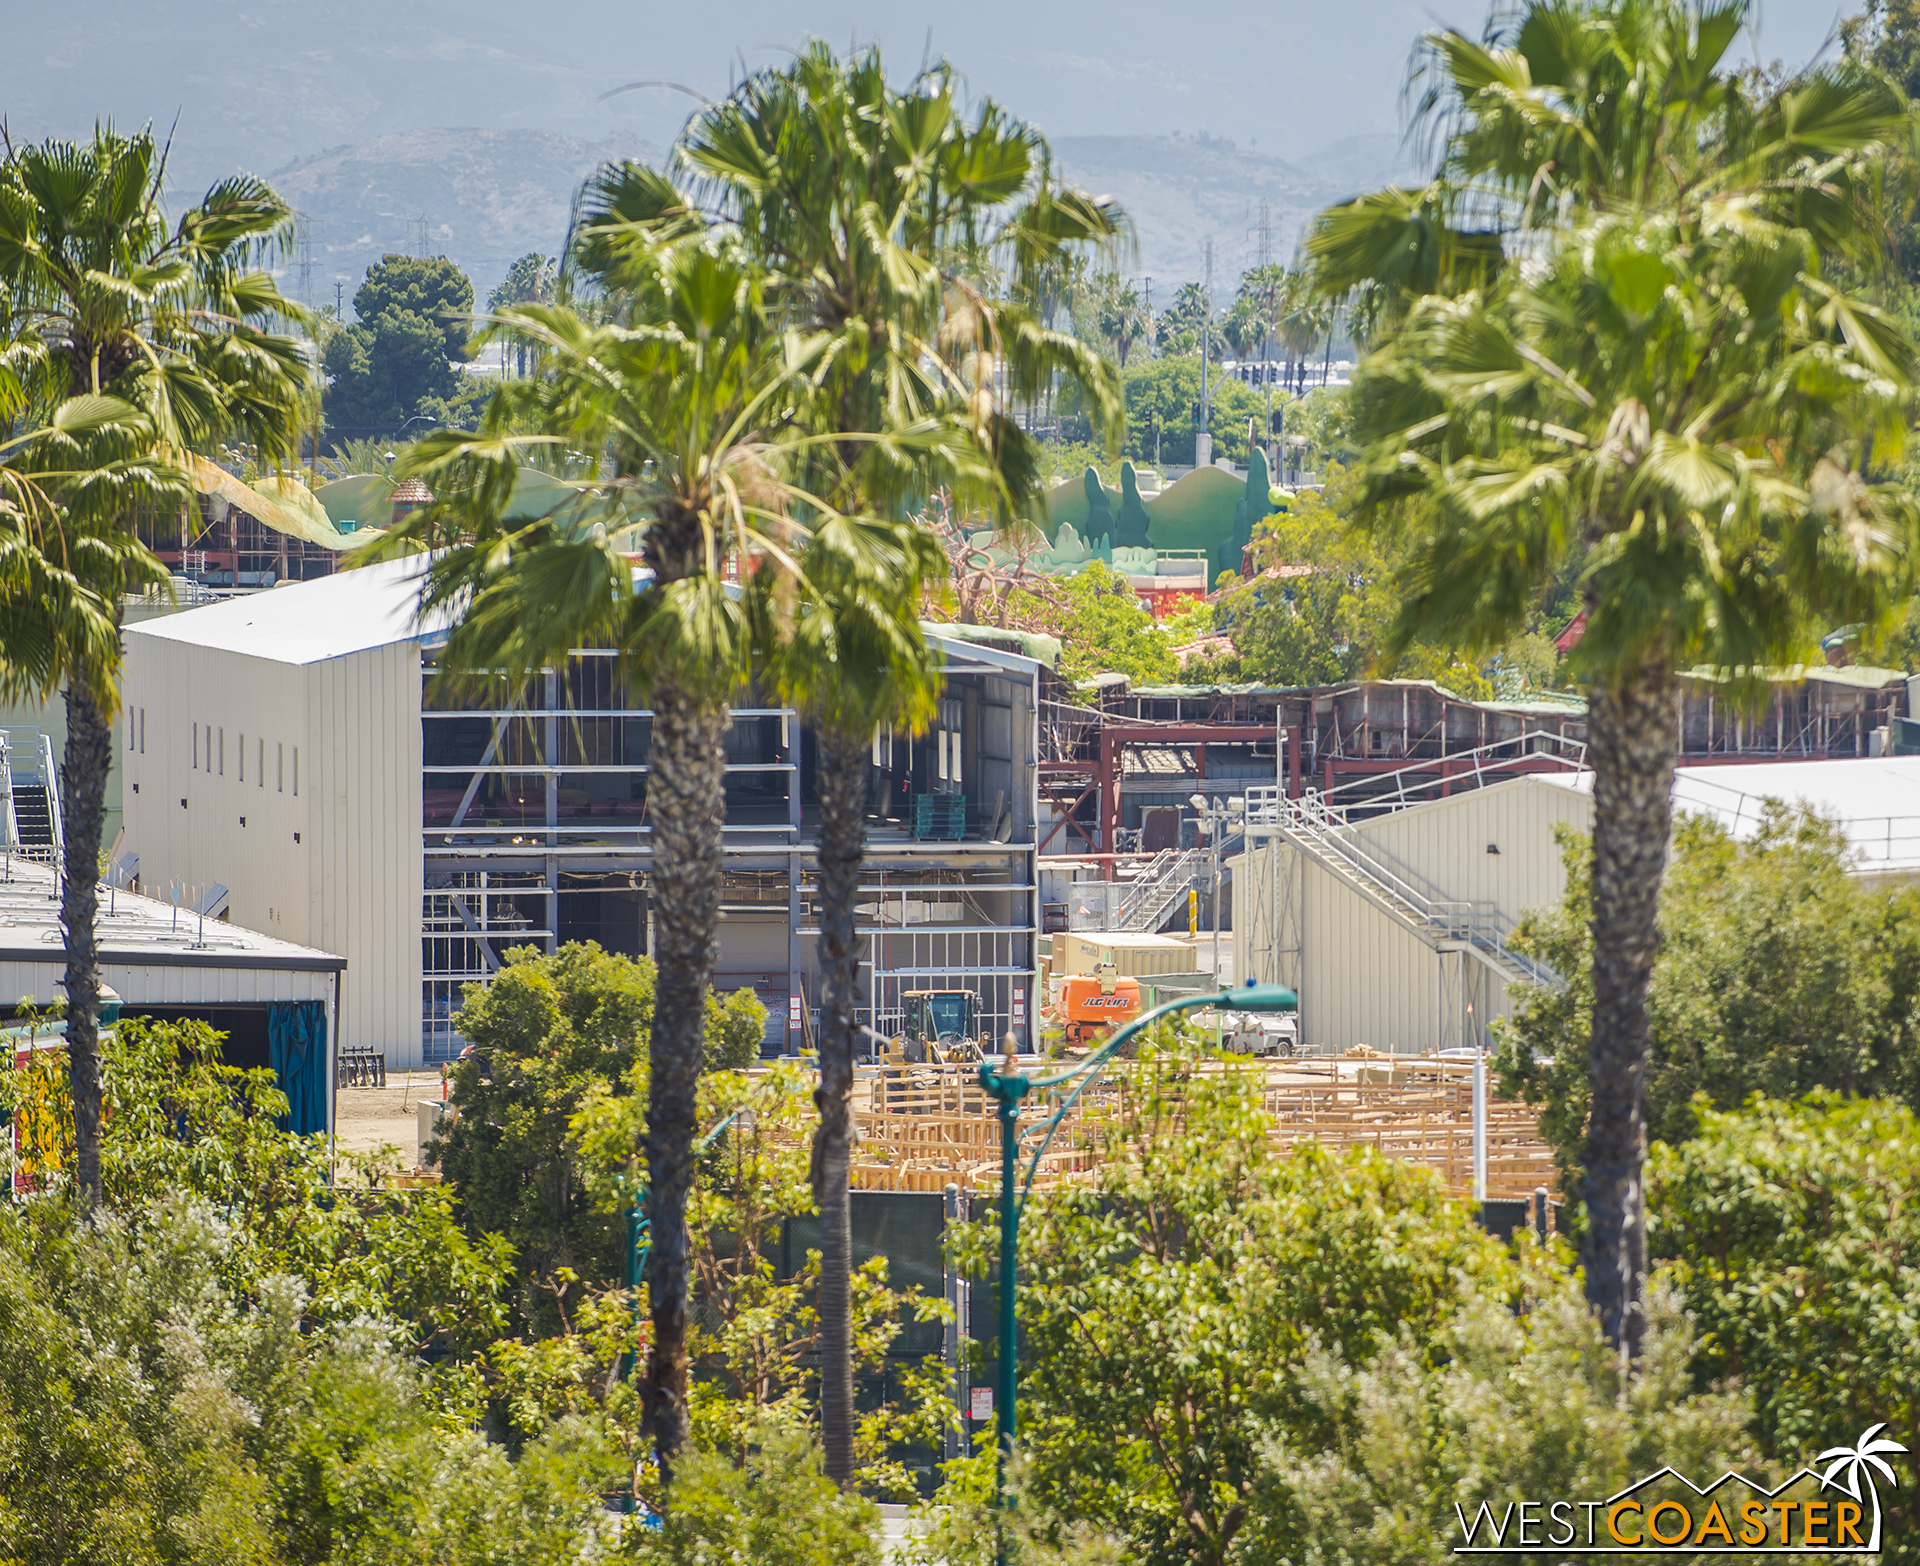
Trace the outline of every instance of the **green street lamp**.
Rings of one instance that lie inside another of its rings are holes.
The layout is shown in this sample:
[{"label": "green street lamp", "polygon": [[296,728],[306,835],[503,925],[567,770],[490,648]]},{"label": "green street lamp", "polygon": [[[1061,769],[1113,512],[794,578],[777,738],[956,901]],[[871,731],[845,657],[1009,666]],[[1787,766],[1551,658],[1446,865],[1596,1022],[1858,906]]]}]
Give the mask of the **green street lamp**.
[{"label": "green street lamp", "polygon": [[[1183,997],[1151,1009],[1114,1033],[1104,1044],[1072,1068],[1056,1074],[1030,1077],[1017,1071],[1010,1052],[1001,1070],[985,1061],[978,1071],[982,1089],[997,1102],[1001,1134],[1000,1273],[998,1340],[997,1432],[1003,1505],[1005,1463],[1017,1435],[1015,1345],[1017,1256],[1020,1216],[1038,1168],[1062,1120],[1094,1078],[1126,1043],[1151,1023],[1176,1013],[1206,1006],[1245,1012],[1270,1013],[1297,1010],[1298,998],[1292,989],[1250,981],[1240,988]],[[1074,1083],[1047,1120],[1032,1123],[1038,1142],[1016,1191],[1016,1174],[1021,1134],[1018,1124],[1022,1101],[1033,1089],[1060,1087]]]}]

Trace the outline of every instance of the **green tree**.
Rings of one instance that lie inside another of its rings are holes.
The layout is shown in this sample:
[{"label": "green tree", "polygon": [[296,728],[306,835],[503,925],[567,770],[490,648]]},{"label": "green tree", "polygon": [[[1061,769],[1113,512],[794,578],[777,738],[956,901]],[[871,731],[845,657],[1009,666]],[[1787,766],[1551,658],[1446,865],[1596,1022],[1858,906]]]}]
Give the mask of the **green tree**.
[{"label": "green tree", "polygon": [[[1256,526],[1251,539],[1253,578],[1227,587],[1216,613],[1217,627],[1232,635],[1244,679],[1271,686],[1331,683],[1369,676],[1383,660],[1397,604],[1394,559],[1383,552],[1383,540],[1355,527],[1356,482],[1334,467],[1323,490],[1302,492]],[[1415,645],[1401,652],[1395,671],[1408,677],[1429,679],[1468,699],[1490,699],[1494,689],[1477,668],[1432,645]]]},{"label": "green tree", "polygon": [[[1724,65],[1749,11],[1741,0],[1702,11],[1674,0],[1589,0],[1569,10],[1542,0],[1483,45],[1451,32],[1429,35],[1433,112],[1449,115],[1443,177],[1425,192],[1382,192],[1324,213],[1310,242],[1326,292],[1339,297],[1367,280],[1393,289],[1400,323],[1355,377],[1355,426],[1366,454],[1367,518],[1409,542],[1391,654],[1418,638],[1488,648],[1515,634],[1571,554],[1585,553],[1589,630],[1570,662],[1591,690],[1589,757],[1595,768],[1593,1093],[1584,1158],[1588,1292],[1613,1338],[1636,1347],[1645,1238],[1641,1083],[1648,1056],[1647,996],[1670,819],[1678,671],[1701,662],[1732,674],[1792,660],[1816,618],[1876,623],[1901,596],[1908,497],[1876,493],[1863,474],[1869,439],[1877,461],[1899,453],[1914,346],[1893,322],[1827,280],[1830,257],[1874,261],[1885,235],[1869,198],[1884,150],[1907,133],[1899,95],[1844,64],[1815,67],[1770,95]],[[1505,233],[1477,230],[1497,213]]]},{"label": "green tree", "polygon": [[1082,319],[1092,339],[1105,351],[1110,351],[1122,373],[1134,348],[1150,331],[1152,325],[1136,284],[1114,272],[1101,272],[1076,296],[1075,313],[1077,325]]},{"label": "green tree", "polygon": [[415,416],[444,421],[447,415],[471,408],[471,395],[457,364],[471,357],[468,328],[474,305],[471,281],[446,258],[421,259],[391,254],[370,269],[354,300],[357,322],[330,331],[321,360],[329,381],[325,408],[331,425],[397,428]]},{"label": "green tree", "polygon": [[[60,545],[40,553],[113,612],[112,636],[103,642],[96,623],[48,613],[58,600],[15,601],[15,655],[34,639],[31,685],[64,684],[68,732],[62,767],[64,846],[61,917],[68,959],[64,980],[78,1140],[76,1180],[92,1197],[100,1193],[97,889],[120,649],[118,631],[122,597],[163,579],[159,566],[133,536],[137,507],[183,497],[194,450],[238,437],[271,462],[294,458],[313,387],[301,346],[279,329],[301,316],[257,262],[290,231],[291,211],[266,185],[247,177],[221,182],[169,225],[162,206],[163,156],[150,131],[128,137],[100,127],[90,141],[8,146],[0,171],[0,337],[10,341],[9,365],[0,379],[0,411],[55,430],[38,449],[61,460],[40,488],[63,514]],[[110,433],[102,418],[114,406],[74,401],[104,397],[140,413]]]},{"label": "green tree", "polygon": [[1317,1349],[1360,1367],[1400,1332],[1426,1350],[1435,1345],[1470,1279],[1489,1276],[1498,1295],[1502,1253],[1428,1172],[1366,1152],[1334,1157],[1312,1145],[1275,1157],[1258,1072],[1208,1069],[1199,1050],[1166,1034],[1120,1070],[1121,1087],[1094,1137],[1100,1153],[1093,1181],[1051,1189],[1031,1203],[1022,1240],[1023,1439],[1035,1488],[1049,1507],[1119,1533],[1145,1564],[1285,1558],[1278,1552],[1245,1555],[1247,1534],[1265,1507],[1262,1438],[1319,1451],[1330,1425],[1309,1395],[1310,1355]]},{"label": "green tree", "polygon": [[[1159,431],[1160,460],[1168,464],[1191,464],[1194,454],[1195,409],[1200,400],[1200,368],[1197,357],[1176,356],[1136,362],[1127,370],[1123,384],[1126,407],[1126,455],[1137,463],[1152,464],[1156,455],[1155,428]],[[1249,420],[1257,433],[1265,429],[1266,393],[1235,379],[1222,379],[1216,370],[1209,379],[1216,454],[1242,465],[1247,460]],[[1070,392],[1062,396],[1062,408],[1071,416],[1080,405]]]},{"label": "green tree", "polygon": [[742,1462],[704,1453],[691,1459],[668,1501],[658,1534],[642,1539],[638,1559],[667,1566],[702,1566],[717,1560],[752,1562],[756,1566],[882,1566],[879,1509],[861,1496],[846,1493],[822,1472],[818,1453],[799,1433],[775,1430],[766,1444],[754,1447]]},{"label": "green tree", "polygon": [[[945,573],[946,554],[931,531],[916,524],[856,523],[838,517],[822,523],[801,565],[822,602],[801,609],[788,635],[780,637],[769,667],[777,687],[815,729],[815,789],[819,812],[818,867],[822,1009],[818,1041],[821,1075],[813,1177],[821,1221],[821,1414],[828,1476],[841,1485],[851,1484],[855,1473],[855,1334],[849,1176],[853,1136],[851,1110],[863,947],[855,927],[865,853],[872,736],[882,724],[922,732],[936,711],[943,671],[917,619],[925,587]],[[870,536],[857,548],[840,535],[857,528]]]},{"label": "green tree", "polygon": [[1210,342],[1209,352],[1217,357],[1224,343],[1214,322],[1213,305],[1201,282],[1191,281],[1180,286],[1169,305],[1161,312],[1155,323],[1156,345],[1162,355],[1191,356],[1196,358],[1200,355],[1203,331],[1208,334]]},{"label": "green tree", "polygon": [[[853,1421],[846,1162],[859,986],[853,923],[863,846],[869,747],[877,723],[924,724],[937,694],[937,670],[915,620],[923,585],[945,573],[944,553],[928,533],[883,524],[941,485],[991,509],[1003,523],[1042,515],[1039,448],[1010,413],[1066,378],[1117,442],[1120,406],[1114,369],[1072,337],[1046,328],[1038,313],[1074,251],[1118,237],[1123,219],[1108,205],[1058,183],[1040,133],[986,99],[967,115],[955,74],[943,63],[892,89],[877,48],[842,59],[816,40],[791,65],[757,73],[687,126],[679,155],[708,182],[768,278],[770,309],[793,330],[814,335],[821,346],[814,396],[795,407],[806,433],[804,481],[823,518],[807,545],[805,572],[820,601],[797,615],[778,662],[781,680],[813,719],[820,742],[823,997],[818,1175],[823,1227],[823,1425],[829,1475],[851,1481]],[[982,281],[1006,264],[1004,291]]]},{"label": "green tree", "polygon": [[1749,1428],[1753,1399],[1739,1385],[1697,1387],[1696,1355],[1712,1341],[1683,1308],[1689,1303],[1664,1276],[1651,1288],[1645,1369],[1624,1376],[1563,1261],[1528,1246],[1519,1260],[1465,1286],[1454,1313],[1429,1337],[1401,1330],[1359,1366],[1316,1341],[1306,1353],[1300,1395],[1320,1428],[1308,1443],[1276,1438],[1265,1449],[1271,1482],[1258,1492],[1262,1505],[1249,1530],[1277,1559],[1340,1560],[1359,1566],[1443,1566],[1459,1536],[1455,1506],[1471,1519],[1484,1503],[1499,1517],[1507,1506],[1548,1497],[1606,1497],[1666,1465],[1691,1476],[1769,1472]]},{"label": "green tree", "polygon": [[[595,943],[569,943],[551,956],[533,947],[511,948],[489,984],[469,986],[455,1023],[474,1051],[449,1069],[450,1099],[459,1114],[437,1143],[439,1168],[470,1236],[500,1235],[513,1246],[515,1311],[518,1323],[542,1335],[559,1330],[561,1310],[551,1280],[569,1273],[591,1288],[625,1285],[624,1212],[602,1211],[573,1129],[575,1117],[602,1095],[647,1097],[649,1036],[655,1017],[656,976],[652,961],[606,953]],[[758,1057],[768,1014],[751,989],[706,998],[703,1048],[704,1070],[739,1070]]]},{"label": "green tree", "polygon": [[[714,965],[721,888],[724,760],[721,744],[729,699],[748,677],[753,625],[723,572],[728,561],[775,576],[784,565],[788,487],[771,439],[807,361],[766,319],[761,272],[706,236],[692,204],[655,172],[630,165],[605,171],[585,193],[576,264],[605,304],[597,325],[559,304],[505,310],[496,329],[539,345],[543,375],[501,388],[476,433],[436,431],[413,445],[404,463],[442,497],[385,538],[383,551],[434,548],[429,600],[463,605],[442,668],[477,682],[562,665],[578,646],[610,646],[615,676],[645,696],[653,712],[648,800],[655,854],[650,883],[656,917],[656,1012],[650,1036],[648,1155],[652,1215],[650,1423],[669,1464],[686,1439],[688,1291],[686,1218],[705,999]],[[581,498],[531,522],[502,518],[526,453],[556,447],[605,453],[601,472],[569,481]],[[582,506],[593,516],[612,525],[578,526]],[[651,574],[636,583],[632,549]]]},{"label": "green tree", "polygon": [[[1920,1275],[1913,1259],[1920,1244],[1920,1124],[1906,1105],[1820,1094],[1799,1102],[1757,1097],[1737,1112],[1702,1111],[1694,1138],[1656,1150],[1649,1170],[1653,1249],[1667,1256],[1701,1331],[1701,1373],[1736,1375],[1753,1388],[1757,1434],[1784,1465],[1797,1466],[1821,1449],[1854,1441],[1862,1430],[1881,1424],[1910,1450],[1920,1443],[1920,1343],[1910,1326]],[[1910,1486],[1880,1486],[1886,1524],[1884,1560],[1904,1566],[1920,1559],[1915,1500]]]},{"label": "green tree", "polygon": [[[1911,102],[1920,98],[1920,6],[1913,0],[1868,0],[1861,14],[1839,21],[1840,40],[1849,58],[1886,75]],[[1916,197],[1920,195],[1920,175],[1910,150],[1904,150],[1891,161],[1883,199],[1889,222],[1892,253],[1900,275],[1909,288],[1920,281],[1920,230],[1915,226]]]},{"label": "green tree", "polygon": [[[489,313],[495,314],[514,305],[553,302],[558,281],[558,267],[555,259],[535,252],[521,256],[512,264],[502,282],[489,295],[487,305]],[[512,346],[515,372],[524,378],[529,372],[529,355],[527,345],[521,342]]]},{"label": "green tree", "polygon": [[[1698,1100],[1730,1112],[1755,1093],[1794,1099],[1819,1087],[1846,1093],[1876,1092],[1920,1104],[1920,1065],[1913,1058],[1920,945],[1920,910],[1912,893],[1875,887],[1852,875],[1846,839],[1836,827],[1802,811],[1771,805],[1756,834],[1738,843],[1716,824],[1692,815],[1679,819],[1660,909],[1658,951],[1648,989],[1649,1049],[1644,1087],[1646,1134],[1654,1144],[1683,1142],[1694,1133]],[[1554,1146],[1564,1189],[1576,1179],[1590,1111],[1590,1084],[1581,1041],[1590,1035],[1593,998],[1593,887],[1588,843],[1570,832],[1562,837],[1568,887],[1561,903],[1527,916],[1515,944],[1564,978],[1564,985],[1528,991],[1510,1019],[1496,1023],[1502,1090],[1543,1105],[1542,1132]]]},{"label": "green tree", "polygon": [[1044,601],[1021,589],[1013,591],[1013,612],[1024,622],[1043,626],[1063,643],[1060,674],[1078,684],[1106,671],[1124,674],[1137,685],[1169,684],[1178,673],[1170,642],[1123,576],[1096,559],[1072,575],[1053,583],[1053,601]]}]

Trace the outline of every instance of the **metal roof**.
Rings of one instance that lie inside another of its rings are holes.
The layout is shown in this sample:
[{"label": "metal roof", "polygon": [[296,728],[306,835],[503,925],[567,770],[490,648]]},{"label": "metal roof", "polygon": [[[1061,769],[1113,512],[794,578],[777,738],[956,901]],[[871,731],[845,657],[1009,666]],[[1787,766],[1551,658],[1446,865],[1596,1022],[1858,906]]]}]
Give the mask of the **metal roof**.
[{"label": "metal roof", "polygon": [[453,619],[444,613],[422,622],[418,615],[420,591],[426,567],[424,556],[349,569],[327,577],[240,596],[126,628],[130,647],[144,637],[197,646],[293,665],[308,665],[399,642],[418,641],[446,631]]},{"label": "metal roof", "polygon": [[[1739,841],[1756,836],[1768,801],[1807,806],[1817,814],[1839,824],[1857,858],[1857,869],[1868,874],[1920,873],[1920,757],[1879,757],[1874,758],[1743,763],[1677,768],[1673,793],[1674,810],[1705,816],[1726,828]],[[1535,776],[1533,782],[1591,793],[1592,772]]]},{"label": "metal roof", "polygon": [[[347,959],[213,919],[202,920],[190,912],[186,896],[177,910],[171,903],[124,890],[101,892],[98,928],[101,962],[109,966],[178,967],[330,972],[345,969]],[[51,867],[14,857],[0,874],[0,961],[64,966],[67,954],[60,922],[59,881]]]},{"label": "metal roof", "polygon": [[[231,598],[162,619],[127,627],[130,646],[147,637],[295,665],[308,665],[399,642],[420,642],[444,635],[455,619],[445,610],[421,620],[418,607],[426,568],[425,558],[418,556],[349,569],[327,577]],[[1024,673],[1046,659],[981,644],[975,638],[1046,642],[993,628],[930,624],[923,628],[950,661],[974,661]]]}]

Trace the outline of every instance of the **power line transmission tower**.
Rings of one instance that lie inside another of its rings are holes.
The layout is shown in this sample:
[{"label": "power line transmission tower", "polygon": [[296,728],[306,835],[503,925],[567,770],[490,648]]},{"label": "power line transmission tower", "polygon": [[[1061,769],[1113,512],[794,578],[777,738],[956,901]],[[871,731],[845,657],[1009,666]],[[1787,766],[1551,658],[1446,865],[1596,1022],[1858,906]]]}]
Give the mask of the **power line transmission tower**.
[{"label": "power line transmission tower", "polygon": [[427,259],[428,240],[427,235],[428,217],[424,214],[420,214],[416,220],[419,228],[419,258],[423,260]]},{"label": "power line transmission tower", "polygon": [[335,285],[336,293],[336,318],[344,322],[344,304],[343,300],[344,288],[344,282],[336,281]]},{"label": "power line transmission tower", "polygon": [[312,308],[312,218],[306,213],[297,213],[297,222],[300,286],[300,297],[307,307]]},{"label": "power line transmission tower", "polygon": [[1273,231],[1270,201],[1264,198],[1260,202],[1260,214],[1257,228],[1258,244],[1258,264],[1262,269],[1271,264]]}]

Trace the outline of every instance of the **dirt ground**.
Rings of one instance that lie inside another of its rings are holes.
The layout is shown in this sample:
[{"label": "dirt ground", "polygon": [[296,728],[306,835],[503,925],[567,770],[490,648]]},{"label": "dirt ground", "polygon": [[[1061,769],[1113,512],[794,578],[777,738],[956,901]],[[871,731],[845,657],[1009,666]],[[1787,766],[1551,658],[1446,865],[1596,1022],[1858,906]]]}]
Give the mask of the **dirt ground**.
[{"label": "dirt ground", "polygon": [[393,1149],[392,1159],[403,1169],[412,1169],[418,1164],[418,1136],[416,1106],[424,1100],[438,1100],[441,1095],[441,1081],[438,1069],[412,1071],[390,1071],[386,1088],[339,1088],[336,1099],[336,1130],[338,1145],[343,1151],[372,1152],[384,1146]]}]

